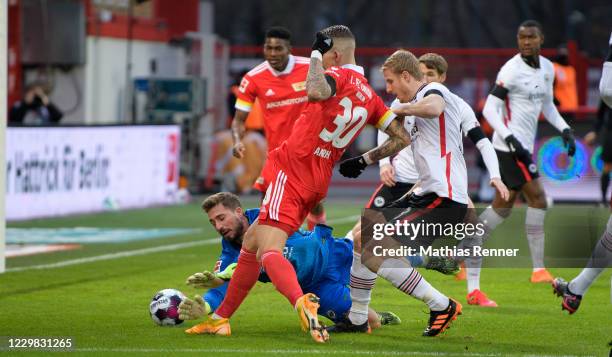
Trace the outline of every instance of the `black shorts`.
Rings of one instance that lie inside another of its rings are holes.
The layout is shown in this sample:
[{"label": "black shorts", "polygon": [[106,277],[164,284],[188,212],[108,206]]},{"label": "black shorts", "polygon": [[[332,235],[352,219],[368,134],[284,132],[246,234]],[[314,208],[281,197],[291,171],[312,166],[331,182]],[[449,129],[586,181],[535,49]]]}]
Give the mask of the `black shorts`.
[{"label": "black shorts", "polygon": [[[442,225],[449,224],[453,225],[464,222],[467,211],[467,204],[457,202],[445,197],[440,197],[434,193],[431,193],[421,196],[414,194],[410,195],[407,199],[402,201],[403,207],[401,212],[390,220],[392,222],[396,221],[405,222],[441,224]],[[432,244],[434,240],[442,237],[433,236],[418,237],[422,239],[413,241],[407,244],[412,247],[414,244],[428,246]]]},{"label": "black shorts", "polygon": [[383,208],[388,206],[395,201],[399,199],[411,189],[415,185],[411,183],[396,182],[395,186],[391,187],[381,184],[377,188],[372,195],[368,202],[365,206],[365,208]]},{"label": "black shorts", "polygon": [[510,189],[517,191],[521,189],[524,184],[538,178],[539,174],[537,170],[537,166],[530,158],[528,162],[522,162],[515,158],[513,153],[495,150],[498,158],[501,176],[503,183]]}]

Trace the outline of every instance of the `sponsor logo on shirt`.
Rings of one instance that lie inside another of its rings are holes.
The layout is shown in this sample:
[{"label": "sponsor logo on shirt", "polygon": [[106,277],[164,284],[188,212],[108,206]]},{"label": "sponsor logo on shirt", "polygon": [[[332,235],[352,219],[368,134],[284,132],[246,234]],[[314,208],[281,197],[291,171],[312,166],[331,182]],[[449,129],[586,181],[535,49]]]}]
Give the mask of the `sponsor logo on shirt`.
[{"label": "sponsor logo on shirt", "polygon": [[290,105],[294,105],[303,103],[307,101],[307,97],[305,95],[304,97],[300,97],[287,99],[279,101],[271,102],[267,103],[266,105],[266,109],[268,109],[286,106]]},{"label": "sponsor logo on shirt", "polygon": [[291,83],[292,87],[296,92],[303,91],[306,89],[306,81],[300,81],[302,82]]}]

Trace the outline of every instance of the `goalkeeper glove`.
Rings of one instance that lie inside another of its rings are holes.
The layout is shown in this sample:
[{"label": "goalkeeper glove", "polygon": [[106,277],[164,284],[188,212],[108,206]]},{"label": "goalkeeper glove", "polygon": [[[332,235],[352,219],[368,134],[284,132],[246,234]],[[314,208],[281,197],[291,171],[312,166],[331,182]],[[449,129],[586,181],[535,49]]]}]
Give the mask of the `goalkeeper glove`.
[{"label": "goalkeeper glove", "polygon": [[368,165],[364,157],[362,155],[357,157],[351,158],[341,162],[340,164],[339,171],[343,176],[351,178],[355,178],[359,176],[365,169]]},{"label": "goalkeeper glove", "polygon": [[214,281],[216,277],[215,274],[209,271],[205,271],[203,272],[199,272],[192,275],[187,278],[186,284],[191,286],[195,288],[210,288],[215,287]]},{"label": "goalkeeper glove", "polygon": [[319,51],[322,55],[329,51],[333,46],[333,39],[326,35],[321,32],[317,32],[316,34],[316,38],[312,46],[312,50]]},{"label": "goalkeeper glove", "polygon": [[223,271],[216,274],[216,277],[221,279],[225,281],[229,281],[231,278],[236,268],[237,264],[238,263],[232,263],[227,266]]},{"label": "goalkeeper glove", "polygon": [[562,133],[562,137],[564,144],[568,151],[568,156],[572,157],[575,153],[576,149],[575,139],[572,130],[568,128],[565,128]]},{"label": "goalkeeper glove", "polygon": [[193,320],[198,319],[202,317],[211,313],[211,308],[208,302],[204,301],[201,295],[196,295],[193,300],[186,298],[179,304],[179,319],[184,320]]}]

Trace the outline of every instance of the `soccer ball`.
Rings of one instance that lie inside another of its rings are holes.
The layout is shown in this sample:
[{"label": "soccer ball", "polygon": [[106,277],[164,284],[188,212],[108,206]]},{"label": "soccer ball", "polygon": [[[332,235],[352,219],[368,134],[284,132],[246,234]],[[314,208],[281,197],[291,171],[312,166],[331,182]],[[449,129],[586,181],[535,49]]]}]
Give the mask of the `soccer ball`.
[{"label": "soccer ball", "polygon": [[172,326],[181,324],[184,321],[179,319],[178,308],[179,304],[186,298],[183,293],[175,289],[163,289],[154,296],[150,304],[149,309],[150,315],[152,319],[157,325],[164,326]]}]

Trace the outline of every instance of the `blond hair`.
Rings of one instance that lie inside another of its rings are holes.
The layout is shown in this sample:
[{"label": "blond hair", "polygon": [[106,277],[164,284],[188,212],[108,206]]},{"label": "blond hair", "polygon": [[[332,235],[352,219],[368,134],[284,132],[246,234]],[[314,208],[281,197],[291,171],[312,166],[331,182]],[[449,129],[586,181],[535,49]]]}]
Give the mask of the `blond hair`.
[{"label": "blond hair", "polygon": [[213,208],[219,204],[221,204],[225,207],[233,210],[239,207],[242,207],[239,198],[235,194],[228,192],[219,192],[208,197],[204,200],[201,206],[204,211],[208,213],[209,210]]},{"label": "blond hair", "polygon": [[432,69],[437,71],[438,75],[442,75],[446,73],[448,69],[448,64],[446,60],[440,55],[433,53],[427,53],[419,57],[419,62],[425,65],[428,69]]},{"label": "blond hair", "polygon": [[419,68],[419,62],[417,58],[410,51],[404,50],[398,50],[386,59],[382,66],[382,70],[387,69],[391,71],[396,74],[400,74],[405,71],[409,73],[411,76],[417,80],[422,80],[423,76]]}]

